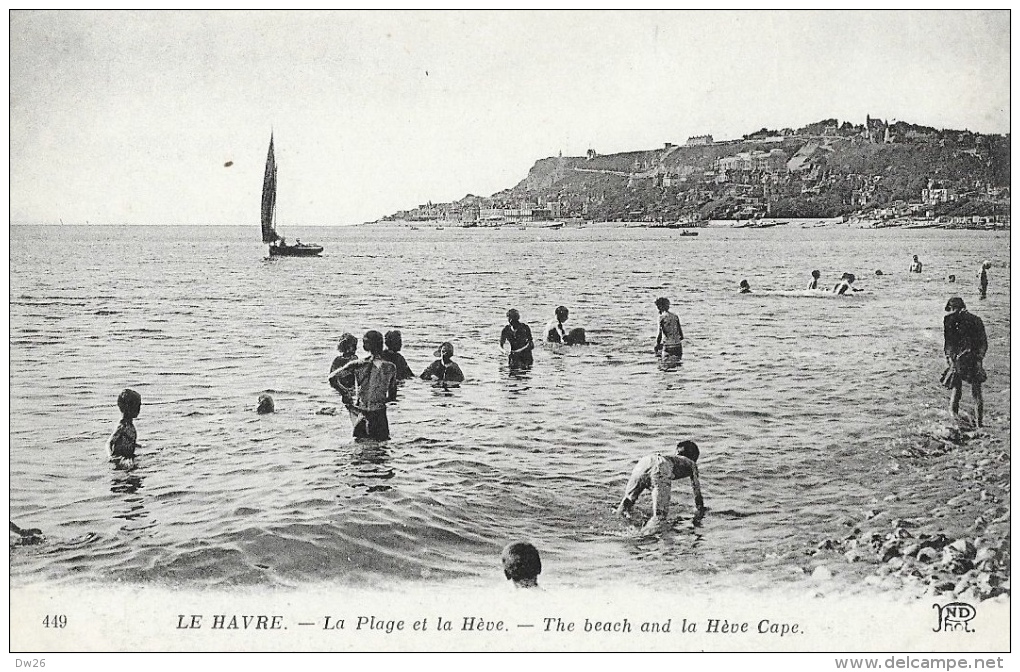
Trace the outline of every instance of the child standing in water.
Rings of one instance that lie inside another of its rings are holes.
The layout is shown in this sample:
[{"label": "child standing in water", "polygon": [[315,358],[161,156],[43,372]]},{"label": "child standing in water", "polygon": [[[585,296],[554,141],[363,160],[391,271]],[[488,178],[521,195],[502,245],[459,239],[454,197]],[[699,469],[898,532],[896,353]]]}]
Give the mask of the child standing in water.
[{"label": "child standing in water", "polygon": [[670,357],[680,360],[683,354],[682,342],[684,337],[679,319],[675,314],[669,311],[670,303],[668,299],[661,297],[654,302],[660,313],[659,320],[659,329],[654,350],[665,358]]},{"label": "child standing in water", "polygon": [[137,433],[132,421],[140,414],[141,399],[140,394],[130,389],[124,389],[118,397],[118,406],[122,414],[122,419],[109,440],[108,447],[110,459],[133,459],[137,446]]}]

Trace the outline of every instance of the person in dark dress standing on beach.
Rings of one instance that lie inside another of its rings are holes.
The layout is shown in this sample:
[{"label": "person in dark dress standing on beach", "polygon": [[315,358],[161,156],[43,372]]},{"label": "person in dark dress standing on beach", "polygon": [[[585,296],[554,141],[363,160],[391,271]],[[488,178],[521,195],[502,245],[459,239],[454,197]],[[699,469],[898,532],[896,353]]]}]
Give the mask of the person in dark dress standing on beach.
[{"label": "person in dark dress standing on beach", "polygon": [[983,427],[983,405],[982,384],[988,378],[983,366],[983,360],[988,346],[985,328],[982,320],[967,311],[964,301],[959,297],[953,297],[946,303],[945,310],[950,312],[944,318],[944,350],[947,363],[956,375],[949,378],[951,412],[958,415],[963,383],[969,382],[976,405],[977,425]]},{"label": "person in dark dress standing on beach", "polygon": [[510,309],[507,313],[508,324],[503,328],[500,338],[500,347],[504,348],[505,344],[509,343],[508,361],[510,368],[519,368],[530,367],[533,363],[533,357],[532,353],[534,346],[532,335],[529,325],[520,321],[519,312],[515,309]]}]

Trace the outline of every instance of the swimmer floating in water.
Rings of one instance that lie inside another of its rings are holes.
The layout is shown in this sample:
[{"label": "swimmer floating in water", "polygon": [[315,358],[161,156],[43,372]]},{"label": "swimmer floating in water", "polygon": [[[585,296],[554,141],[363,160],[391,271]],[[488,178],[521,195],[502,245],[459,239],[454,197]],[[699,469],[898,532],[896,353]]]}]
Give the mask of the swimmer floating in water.
[{"label": "swimmer floating in water", "polygon": [[863,290],[856,288],[852,286],[856,279],[855,275],[851,273],[844,273],[841,279],[841,281],[834,286],[832,292],[838,295],[844,295],[849,291],[858,292]]},{"label": "swimmer floating in water", "polygon": [[653,502],[653,514],[643,527],[644,531],[652,531],[666,522],[670,503],[672,480],[690,477],[697,511],[695,522],[699,522],[705,511],[700,485],[698,468],[696,463],[700,455],[699,447],[693,441],[686,440],[678,442],[675,455],[650,454],[642,458],[636,463],[626,487],[625,494],[617,509],[617,513],[629,518],[634,505],[642,492],[651,487]]},{"label": "swimmer floating in water", "polygon": [[9,545],[12,547],[18,545],[28,545],[38,543],[42,541],[43,537],[41,530],[34,528],[25,529],[21,528],[11,521],[9,521]]},{"label": "swimmer floating in water", "polygon": [[132,421],[140,414],[141,395],[132,389],[123,389],[118,398],[118,406],[122,413],[122,419],[109,440],[108,445],[109,455],[112,460],[133,459],[137,448],[137,433]]},{"label": "swimmer floating in water", "polygon": [[818,290],[818,282],[821,276],[821,275],[819,270],[813,270],[811,274],[812,279],[808,285],[807,289],[812,290]]},{"label": "swimmer floating in water", "polygon": [[745,279],[740,281],[739,288],[739,293],[744,294],[748,293],[752,293],[751,288],[748,281]]},{"label": "swimmer floating in water", "polygon": [[917,255],[913,255],[912,262],[909,268],[909,272],[914,273],[921,273],[923,266]]}]

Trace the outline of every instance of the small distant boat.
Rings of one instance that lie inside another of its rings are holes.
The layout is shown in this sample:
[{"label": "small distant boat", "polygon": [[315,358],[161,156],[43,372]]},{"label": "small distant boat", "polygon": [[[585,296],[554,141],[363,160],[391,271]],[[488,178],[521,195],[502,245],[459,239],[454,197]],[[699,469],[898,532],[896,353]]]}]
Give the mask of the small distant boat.
[{"label": "small distant boat", "polygon": [[678,235],[683,236],[698,236],[700,232],[687,230],[685,229]]},{"label": "small distant boat", "polygon": [[277,170],[274,151],[274,140],[271,134],[264,179],[262,198],[261,223],[263,242],[269,245],[269,253],[271,257],[282,256],[317,256],[323,252],[323,247],[312,244],[303,244],[299,240],[294,244],[287,244],[286,240],[276,232],[276,210]]}]

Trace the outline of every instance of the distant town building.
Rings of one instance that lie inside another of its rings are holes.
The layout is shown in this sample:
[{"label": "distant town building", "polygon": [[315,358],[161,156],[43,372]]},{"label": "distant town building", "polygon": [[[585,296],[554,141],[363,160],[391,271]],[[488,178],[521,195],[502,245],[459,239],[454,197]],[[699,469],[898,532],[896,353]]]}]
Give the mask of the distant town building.
[{"label": "distant town building", "polygon": [[706,135],[692,136],[687,139],[686,144],[688,146],[711,145],[714,141],[712,135]]},{"label": "distant town building", "polygon": [[951,195],[949,190],[945,188],[927,188],[922,189],[921,196],[922,203],[929,205],[934,205],[942,203],[948,203],[951,199]]},{"label": "distant town building", "polygon": [[746,152],[741,152],[733,156],[723,157],[718,160],[718,167],[721,174],[734,171],[746,171],[777,172],[781,170],[786,162],[786,153],[779,149],[775,149],[769,152],[762,151]]}]

